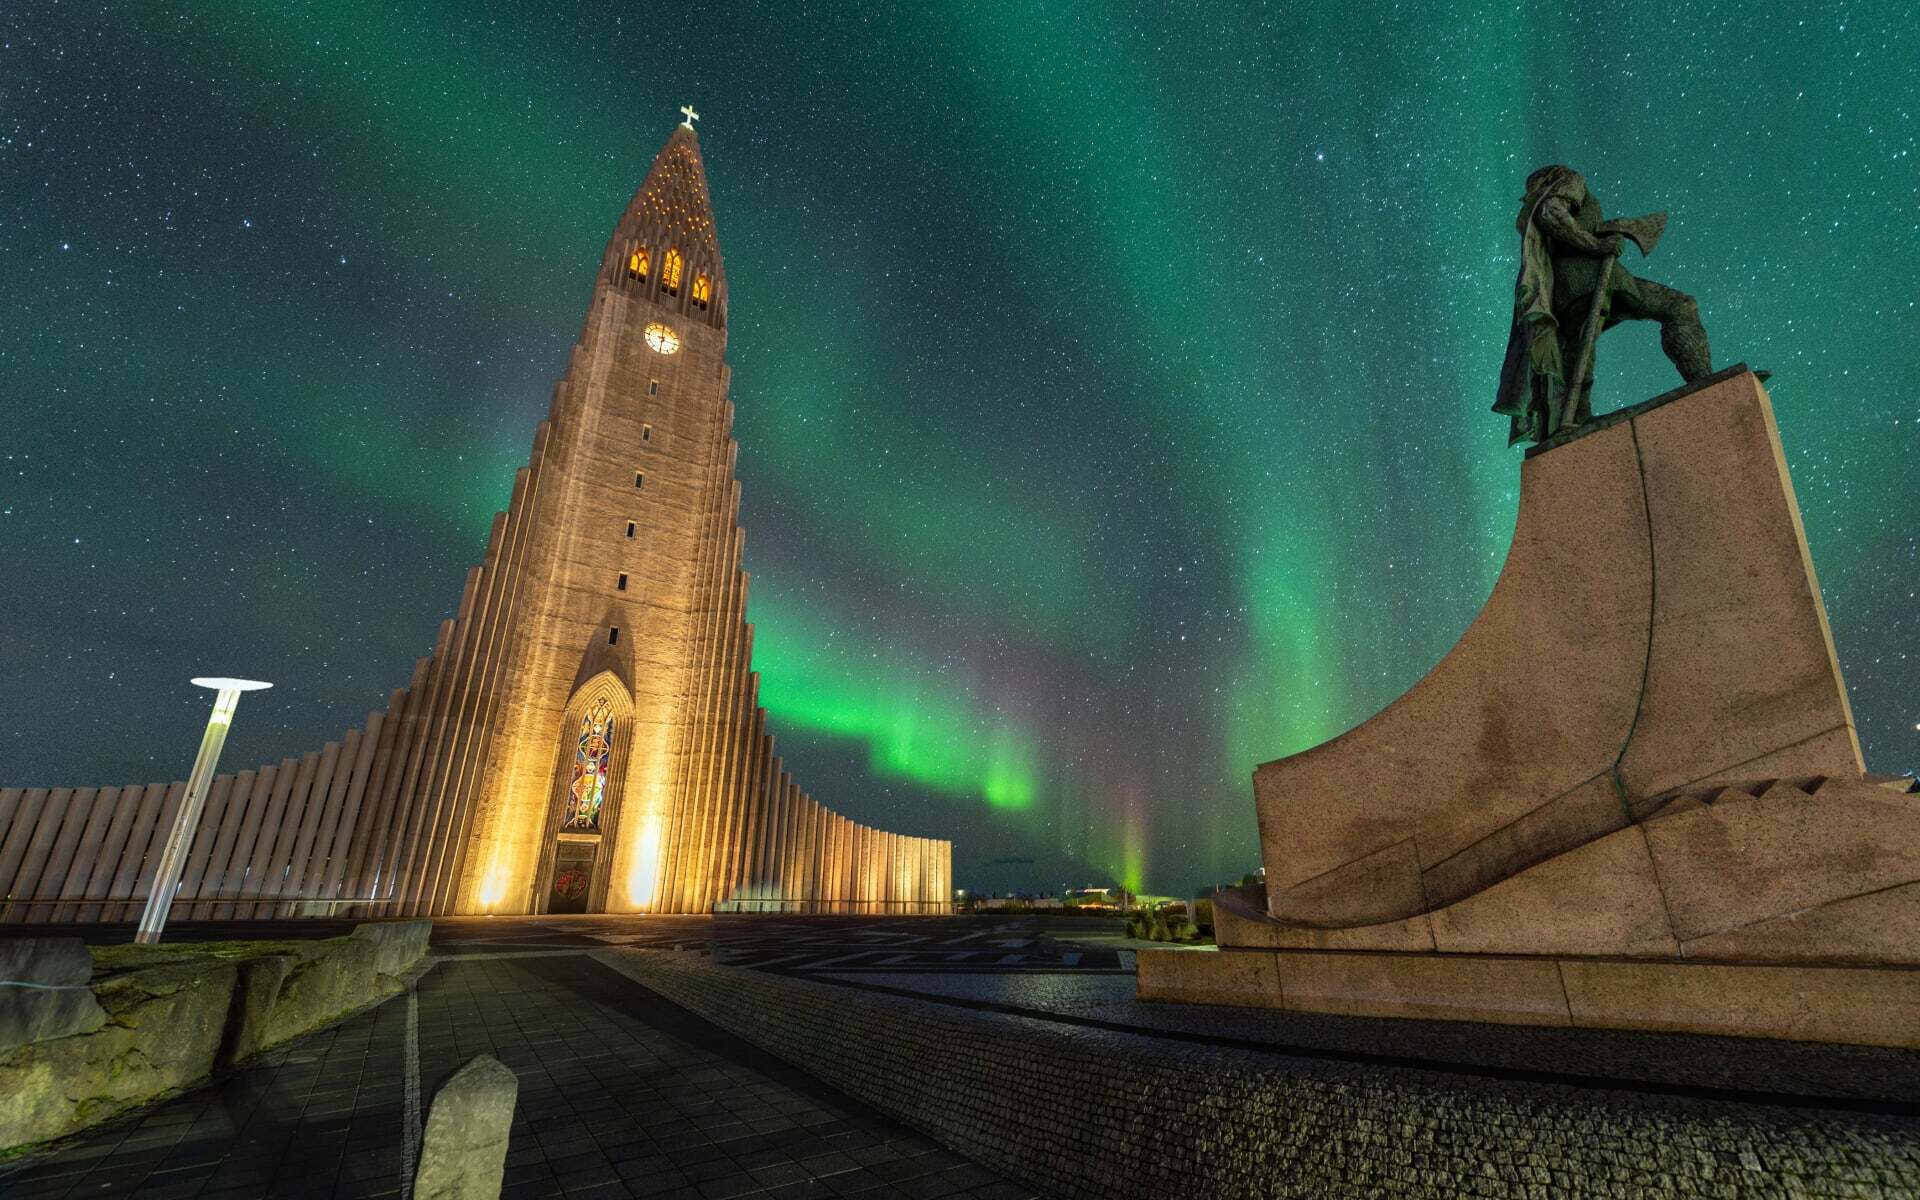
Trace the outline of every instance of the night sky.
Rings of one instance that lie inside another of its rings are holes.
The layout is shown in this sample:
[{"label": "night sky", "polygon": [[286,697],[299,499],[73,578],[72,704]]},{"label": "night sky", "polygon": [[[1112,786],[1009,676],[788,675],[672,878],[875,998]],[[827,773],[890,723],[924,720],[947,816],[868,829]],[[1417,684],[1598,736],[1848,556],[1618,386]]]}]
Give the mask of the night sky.
[{"label": "night sky", "polygon": [[[1672,210],[1658,254],[1629,268],[1699,296],[1718,365],[1765,367],[1871,770],[1920,767],[1920,31],[1909,4],[804,4],[54,4],[14,1],[0,25],[0,783],[98,785],[184,777],[210,700],[187,677],[232,672],[277,683],[244,701],[222,765],[232,770],[316,748],[385,703],[457,600],[578,333],[604,242],[685,102],[696,106],[730,289],[730,355],[761,692],[788,763],[817,799],[865,823],[954,839],[956,883],[1004,890],[1114,881],[1165,893],[1238,876],[1258,863],[1249,775],[1255,764],[1326,740],[1387,704],[1446,652],[1491,590],[1512,528],[1520,454],[1490,407],[1510,317],[1520,183],[1539,164],[1572,162],[1614,215]],[[1648,324],[1603,342],[1596,410],[1675,386]]]}]

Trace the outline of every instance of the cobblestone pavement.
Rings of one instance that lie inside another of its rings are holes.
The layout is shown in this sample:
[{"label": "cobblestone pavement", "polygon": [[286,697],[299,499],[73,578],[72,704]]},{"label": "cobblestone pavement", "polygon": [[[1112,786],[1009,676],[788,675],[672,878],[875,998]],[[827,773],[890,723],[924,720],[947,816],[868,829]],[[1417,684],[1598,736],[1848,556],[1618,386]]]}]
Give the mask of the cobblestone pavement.
[{"label": "cobblestone pavement", "polygon": [[[1003,916],[903,917],[728,915],[674,915],[652,916],[587,914],[496,917],[451,917],[434,919],[433,947],[442,956],[488,955],[510,950],[715,948],[728,964],[794,970],[1125,970],[1133,969],[1130,945],[1117,918]],[[167,941],[235,940],[333,937],[349,933],[357,919],[304,919],[283,921],[178,921],[167,925]],[[79,936],[99,945],[132,940],[133,924],[36,926],[34,936]]]},{"label": "cobblestone pavement", "polygon": [[1911,1200],[1920,1195],[1920,1122],[1877,1105],[1704,1096],[1656,1086],[1534,1078],[1294,1053],[1011,1014],[830,982],[820,975],[727,969],[699,956],[613,950],[602,959],[688,1008],[935,1134],[956,1150],[1071,1200],[1194,1200],[1404,1197],[1408,1200],[1711,1197],[1727,1200]]},{"label": "cobblestone pavement", "polygon": [[444,956],[489,955],[511,950],[600,949],[615,947],[670,950],[711,946],[717,921],[706,916],[627,916],[581,915],[486,918],[482,917],[436,918],[432,942],[434,952]]},{"label": "cobblestone pavement", "polygon": [[[1111,948],[1089,948],[1071,940],[1076,926],[986,916],[820,925],[804,921],[760,921],[732,927],[725,921],[716,922],[716,960],[724,965],[786,971],[985,972],[998,976],[1034,971],[1088,973],[1121,971],[1123,957]],[[1095,921],[1082,924],[1095,929],[1112,922]]]},{"label": "cobblestone pavement", "polygon": [[1888,1049],[1689,1035],[1347,1017],[1137,1001],[1131,974],[1033,973],[1021,975],[885,972],[821,972],[809,977],[977,1008],[1125,1031],[1187,1038],[1203,1044],[1263,1048],[1307,1057],[1417,1067],[1585,1085],[1605,1084],[1727,1094],[1724,1098],[1791,1105],[1841,1099],[1881,1111],[1920,1117],[1920,1053]]},{"label": "cobblestone pavement", "polygon": [[714,917],[626,917],[590,916],[439,919],[435,924],[434,949],[450,955],[565,946],[584,948],[676,949],[713,946],[718,960],[729,965],[796,971],[830,970],[979,971],[1071,970],[1104,971],[1132,970],[1131,953],[1110,946],[1081,943],[1116,940],[1117,920],[1097,918],[1027,918],[988,916],[879,918],[855,917],[723,915]]},{"label": "cobblestone pavement", "polygon": [[[967,1197],[1013,1200],[1033,1195],[674,1006],[579,954],[444,961],[421,980],[414,1005],[418,1070],[426,1103],[439,1082],[478,1052],[494,1054],[521,1079],[502,1197],[816,1198]],[[222,1081],[96,1129],[53,1152],[0,1171],[0,1195],[40,1200],[119,1195],[150,1197],[402,1197],[409,1006],[405,996],[277,1051]]]}]

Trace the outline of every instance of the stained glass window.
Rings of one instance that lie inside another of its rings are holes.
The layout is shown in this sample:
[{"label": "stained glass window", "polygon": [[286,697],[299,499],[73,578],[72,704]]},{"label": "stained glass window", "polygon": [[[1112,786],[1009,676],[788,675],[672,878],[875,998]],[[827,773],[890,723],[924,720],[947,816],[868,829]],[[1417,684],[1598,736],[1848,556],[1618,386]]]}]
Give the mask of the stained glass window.
[{"label": "stained glass window", "polygon": [[630,278],[644,281],[647,277],[650,269],[650,260],[645,247],[638,247],[632,252],[628,264],[628,271]]},{"label": "stained glass window", "polygon": [[661,286],[671,294],[677,295],[681,281],[683,266],[683,258],[676,249],[669,249],[666,253],[663,263]]},{"label": "stained glass window", "polygon": [[572,773],[567,810],[561,826],[563,830],[598,831],[601,813],[607,790],[613,734],[613,723],[610,700],[603,698],[591,705],[583,717]]},{"label": "stained glass window", "polygon": [[696,277],[691,294],[693,302],[703,309],[707,307],[711,298],[711,284],[709,279],[705,274],[701,274]]}]

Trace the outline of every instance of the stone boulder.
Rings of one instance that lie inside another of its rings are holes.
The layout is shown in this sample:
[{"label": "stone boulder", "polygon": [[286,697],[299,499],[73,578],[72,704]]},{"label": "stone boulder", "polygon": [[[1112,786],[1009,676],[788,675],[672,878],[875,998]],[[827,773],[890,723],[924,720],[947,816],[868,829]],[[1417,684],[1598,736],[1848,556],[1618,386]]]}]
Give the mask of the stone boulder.
[{"label": "stone boulder", "polygon": [[285,981],[302,960],[299,954],[271,954],[237,961],[235,965],[238,975],[230,1022],[231,1034],[221,1052],[220,1067],[228,1067],[242,1062],[272,1045],[276,1041],[278,1005]]},{"label": "stone boulder", "polygon": [[518,1079],[513,1071],[489,1055],[478,1055],[450,1077],[434,1096],[424,1135],[413,1190],[416,1200],[497,1200],[501,1191],[509,1134],[517,1098]]},{"label": "stone boulder", "polygon": [[378,974],[397,978],[406,974],[426,955],[432,928],[431,920],[408,920],[358,924],[350,937],[373,944],[377,949],[373,967]]},{"label": "stone boulder", "polygon": [[312,943],[295,954],[279,985],[275,999],[258,1026],[257,1048],[264,1048],[297,1037],[365,1005],[382,1000],[403,990],[399,983],[375,970],[380,958],[380,946],[351,936]]},{"label": "stone boulder", "polygon": [[85,947],[76,939],[24,939],[0,942],[0,979],[36,985],[0,989],[0,1151],[60,1136],[185,1086],[398,993],[427,950],[429,921],[364,924],[348,936],[323,940]]},{"label": "stone boulder", "polygon": [[0,1149],[42,1141],[100,1121],[127,1107],[191,1084],[206,1077],[225,1036],[237,973],[232,964],[202,963],[160,966],[103,978],[93,989],[106,1021],[90,1033],[22,1044],[0,1058]]},{"label": "stone boulder", "polygon": [[93,961],[79,938],[13,938],[0,941],[0,1058],[24,1044],[94,1031],[106,1023],[106,1015],[89,987]]}]

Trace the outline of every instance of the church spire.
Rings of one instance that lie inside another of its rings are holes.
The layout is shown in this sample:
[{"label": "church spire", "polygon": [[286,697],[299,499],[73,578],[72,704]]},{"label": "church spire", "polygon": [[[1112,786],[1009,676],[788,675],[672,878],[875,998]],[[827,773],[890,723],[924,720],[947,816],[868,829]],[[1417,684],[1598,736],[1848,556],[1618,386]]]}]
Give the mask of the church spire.
[{"label": "church spire", "polygon": [[718,255],[711,204],[697,133],[689,122],[678,124],[657,156],[628,209],[628,217],[652,225],[664,233],[675,234],[698,243]]},{"label": "church spire", "polygon": [[698,136],[692,123],[700,115],[688,104],[681,109],[685,119],[672,130],[617,227],[610,249],[610,274],[616,286],[643,288],[649,298],[669,308],[724,326],[724,275]]}]

